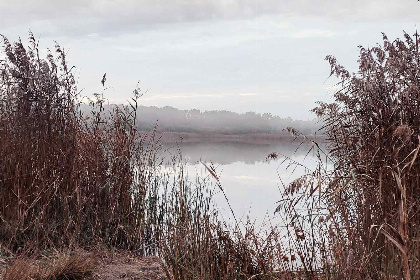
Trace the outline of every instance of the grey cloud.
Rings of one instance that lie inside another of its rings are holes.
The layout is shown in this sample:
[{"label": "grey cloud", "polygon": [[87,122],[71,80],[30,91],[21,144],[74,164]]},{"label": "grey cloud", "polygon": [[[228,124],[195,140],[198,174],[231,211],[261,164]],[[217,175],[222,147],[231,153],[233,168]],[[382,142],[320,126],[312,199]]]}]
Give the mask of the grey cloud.
[{"label": "grey cloud", "polygon": [[34,1],[20,0],[10,1],[2,0],[0,4],[0,10],[4,11],[0,20],[0,31],[18,26],[35,29],[35,27],[45,30],[46,35],[55,35],[63,32],[69,35],[96,33],[111,35],[135,31],[143,26],[163,23],[182,22],[192,22],[217,19],[252,18],[258,16],[272,14],[279,14],[285,17],[321,17],[344,21],[385,21],[389,19],[411,20],[416,19],[420,5],[417,1],[408,1],[394,0],[385,2],[377,0],[368,1],[362,0],[285,0],[281,1],[275,0],[200,0],[196,1],[180,0],[99,0],[83,1],[79,0],[71,1],[41,0]]},{"label": "grey cloud", "polygon": [[41,43],[51,47],[53,38],[69,50],[68,59],[80,69],[79,88],[85,89],[84,94],[101,91],[101,76],[107,71],[108,84],[114,88],[106,93],[112,99],[126,101],[139,79],[143,88],[151,90],[143,100],[147,105],[163,106],[168,105],[185,109],[225,109],[240,112],[250,111],[269,112],[283,116],[289,115],[296,118],[313,118],[309,112],[315,101],[327,99],[325,80],[329,74],[328,64],[323,60],[326,54],[334,54],[340,62],[352,71],[357,70],[357,45],[371,46],[381,41],[381,31],[385,31],[390,38],[402,37],[402,29],[414,33],[420,3],[415,0],[366,1],[358,0],[314,1],[302,0],[287,1],[253,0],[209,0],[183,1],[179,0],[131,1],[70,1],[66,2],[47,0],[28,1],[14,0],[0,0],[0,33],[15,41],[17,35],[25,36],[29,27]]}]

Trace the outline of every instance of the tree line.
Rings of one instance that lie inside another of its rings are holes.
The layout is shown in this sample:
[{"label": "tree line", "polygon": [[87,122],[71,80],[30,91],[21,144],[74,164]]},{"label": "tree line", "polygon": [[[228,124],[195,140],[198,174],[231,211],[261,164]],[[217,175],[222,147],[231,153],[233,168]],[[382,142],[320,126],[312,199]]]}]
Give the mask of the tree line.
[{"label": "tree line", "polygon": [[235,134],[264,133],[277,133],[282,132],[285,127],[292,127],[307,135],[319,133],[320,125],[316,119],[310,120],[294,120],[290,117],[284,118],[268,113],[263,113],[247,112],[242,114],[224,110],[202,111],[196,109],[186,110],[181,110],[168,106],[160,108],[154,107],[139,106],[136,123],[139,130],[146,131],[153,129],[156,124],[159,130],[177,132],[202,133]]}]

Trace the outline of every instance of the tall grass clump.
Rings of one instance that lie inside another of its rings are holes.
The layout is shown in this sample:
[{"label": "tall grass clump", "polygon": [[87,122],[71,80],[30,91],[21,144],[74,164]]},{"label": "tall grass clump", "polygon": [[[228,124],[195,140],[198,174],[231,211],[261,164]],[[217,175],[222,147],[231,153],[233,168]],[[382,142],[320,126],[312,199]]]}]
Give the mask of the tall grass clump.
[{"label": "tall grass clump", "polygon": [[91,115],[81,113],[81,103],[72,69],[68,66],[64,49],[57,45],[42,58],[35,38],[31,33],[27,49],[20,40],[12,44],[2,36],[4,57],[0,63],[0,243],[3,249],[12,252],[63,246],[104,244],[120,248],[135,249],[138,243],[145,241],[149,216],[146,197],[153,191],[153,174],[154,154],[145,144],[146,140],[140,137],[135,128],[135,114],[140,90],[135,90],[131,106],[114,107],[109,113],[104,113],[104,100],[99,93],[91,104]]},{"label": "tall grass clump", "polygon": [[[420,279],[420,162],[419,158],[420,142],[420,65],[419,38],[417,34],[413,37],[405,33],[404,40],[397,39],[392,42],[383,34],[383,44],[370,48],[359,47],[359,71],[351,75],[332,55],[326,58],[331,67],[331,75],[335,75],[340,81],[332,103],[321,103],[313,111],[323,119],[329,140],[327,158],[334,165],[329,169],[319,168],[314,172],[293,182],[286,190],[285,195],[289,200],[289,211],[304,223],[302,227],[307,233],[306,237],[296,241],[295,247],[312,244],[318,249],[316,267],[331,279]],[[300,205],[304,196],[308,207],[304,214],[296,214],[295,205]],[[313,267],[307,259],[304,264]]]},{"label": "tall grass clump", "polygon": [[[285,279],[289,267],[281,250],[278,230],[274,227],[263,234],[248,223],[240,230],[238,225],[231,227],[220,221],[212,199],[214,193],[209,178],[190,180],[184,170],[182,160],[175,155],[171,160],[172,166],[164,166],[160,148],[152,133],[150,138],[136,130],[137,104],[141,92],[136,88],[131,104],[125,106],[107,105],[101,94],[96,94],[89,107],[78,93],[72,67],[68,66],[65,50],[58,45],[43,58],[34,36],[30,34],[28,48],[20,40],[12,44],[2,36],[4,57],[0,62],[0,250],[19,257],[6,271],[6,279],[30,278],[43,279],[50,275],[63,275],[67,277],[72,273],[83,276],[85,265],[75,265],[71,258],[67,258],[56,267],[48,266],[47,273],[34,266],[37,262],[27,258],[53,250],[65,250],[80,247],[89,248],[96,245],[130,250],[140,255],[157,255],[161,257],[169,279]],[[218,183],[217,190],[221,190],[218,177],[212,172]],[[25,262],[34,264],[23,267]]]},{"label": "tall grass clump", "polygon": [[[280,244],[280,231],[274,227],[264,230],[258,230],[249,222],[231,225],[221,220],[211,198],[221,187],[218,181],[215,188],[210,188],[211,184],[208,177],[204,178],[198,178],[194,181],[188,180],[181,166],[180,177],[175,181],[178,186],[170,188],[165,193],[166,197],[165,212],[169,213],[164,218],[162,233],[159,246],[159,253],[164,263],[169,279],[179,280],[190,279],[200,279],[204,280],[217,279],[292,279],[290,275],[286,273],[289,267],[282,257],[283,249]],[[216,176],[214,169],[210,167],[212,174]]]},{"label": "tall grass clump", "polygon": [[95,257],[85,253],[79,252],[75,252],[71,254],[67,252],[57,252],[48,257],[45,256],[38,260],[35,260],[24,256],[16,259],[14,261],[6,270],[3,280],[63,280],[71,279],[74,280],[91,279],[96,269],[98,262]]}]

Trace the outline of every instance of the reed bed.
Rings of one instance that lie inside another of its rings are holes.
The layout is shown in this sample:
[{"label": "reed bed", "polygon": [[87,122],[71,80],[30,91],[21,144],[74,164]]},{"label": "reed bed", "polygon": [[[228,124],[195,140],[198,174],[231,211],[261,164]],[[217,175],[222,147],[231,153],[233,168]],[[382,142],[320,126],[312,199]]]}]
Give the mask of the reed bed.
[{"label": "reed bed", "polygon": [[[3,36],[5,58],[0,64],[0,255],[35,256],[44,250],[99,246],[130,250],[140,255],[159,255],[169,279],[416,279],[420,278],[419,209],[420,93],[418,36],[405,35],[405,40],[389,41],[385,34],[383,44],[370,49],[360,47],[359,72],[352,75],[331,56],[327,57],[332,74],[341,79],[334,103],[322,103],[314,110],[322,119],[329,139],[328,150],[324,152],[314,140],[311,152],[317,152],[320,161],[317,169],[307,171],[306,175],[285,186],[277,211],[284,219],[283,227],[272,226],[263,230],[255,228],[252,223],[234,220],[232,225],[221,221],[212,199],[215,192],[224,191],[214,168],[205,166],[212,177],[191,179],[185,171],[181,154],[176,152],[171,159],[170,173],[163,165],[162,150],[154,134],[140,134],[136,128],[136,114],[141,91],[136,89],[128,106],[108,106],[111,110],[105,111],[104,90],[90,101],[90,113],[81,112],[81,100],[71,68],[67,63],[65,50],[58,45],[42,59],[34,36],[30,34],[28,47],[24,47],[21,40],[12,44]],[[303,137],[296,129],[288,128],[289,132],[298,137]],[[292,166],[301,165],[286,158],[283,162]],[[25,273],[12,266],[8,273]],[[273,153],[268,156],[276,160],[280,155]],[[58,267],[64,271],[68,265]]]},{"label": "reed bed", "polygon": [[[420,245],[419,240],[420,226],[420,162],[419,158],[420,142],[420,78],[418,70],[420,65],[419,36],[405,33],[404,40],[397,39],[392,42],[383,34],[383,44],[370,48],[359,47],[359,72],[351,75],[332,55],[326,58],[331,67],[331,75],[335,75],[340,81],[332,103],[321,103],[313,111],[324,120],[324,128],[328,137],[328,152],[320,150],[314,141],[314,147],[320,158],[326,159],[331,165],[320,164],[318,168],[286,187],[282,207],[283,213],[289,213],[291,228],[302,232],[296,235],[292,247],[303,255],[302,262],[306,271],[320,271],[327,279],[420,279]],[[305,255],[300,248],[310,249]],[[303,204],[306,211],[299,211]]]},{"label": "reed bed", "polygon": [[[280,267],[277,262],[280,250],[275,229],[265,238],[260,238],[250,223],[244,232],[230,227],[219,220],[217,212],[212,203],[214,189],[209,178],[192,180],[183,171],[183,165],[179,152],[170,158],[172,173],[164,168],[161,148],[153,132],[149,134],[139,133],[136,128],[136,114],[141,90],[135,89],[130,105],[124,106],[108,106],[111,110],[105,111],[106,100],[102,97],[105,90],[91,98],[89,113],[77,89],[72,67],[67,64],[65,50],[58,45],[42,59],[35,37],[30,33],[28,48],[20,40],[12,44],[2,36],[5,58],[0,63],[0,239],[1,254],[19,257],[7,271],[6,278],[33,277],[38,273],[32,265],[22,270],[22,264],[32,262],[43,251],[102,246],[119,249],[128,249],[139,255],[159,255],[164,262],[169,279],[269,279]],[[66,261],[60,269],[74,271]]]},{"label": "reed bed", "polygon": [[134,127],[136,119],[131,116],[135,113],[139,91],[135,91],[132,105],[123,107],[115,107],[108,115],[103,112],[104,99],[98,93],[92,103],[90,116],[83,115],[78,109],[80,104],[72,69],[67,66],[66,52],[57,44],[54,51],[49,51],[46,59],[41,58],[35,38],[30,34],[29,47],[25,48],[20,40],[13,44],[3,37],[6,59],[0,62],[0,106],[1,110],[0,121],[0,208],[1,227],[0,232],[2,248],[12,252],[27,250],[88,244],[100,242],[121,248],[134,249],[133,245],[142,242],[145,218],[140,210],[146,203],[146,185],[151,185],[151,166],[152,156],[143,139],[139,139]]}]

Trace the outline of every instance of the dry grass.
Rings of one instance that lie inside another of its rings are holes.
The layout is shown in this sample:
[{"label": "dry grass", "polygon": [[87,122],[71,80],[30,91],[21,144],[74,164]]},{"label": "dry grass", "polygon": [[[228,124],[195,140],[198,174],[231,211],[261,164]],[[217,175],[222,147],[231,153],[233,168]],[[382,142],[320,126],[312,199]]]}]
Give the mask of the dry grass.
[{"label": "dry grass", "polygon": [[[419,241],[420,223],[420,162],[419,158],[420,142],[420,76],[418,70],[420,66],[419,38],[416,33],[414,38],[405,33],[405,40],[396,40],[392,42],[384,35],[382,44],[367,50],[360,46],[359,72],[352,75],[331,56],[326,57],[331,67],[331,74],[339,77],[341,89],[335,93],[333,103],[322,103],[314,110],[324,121],[329,140],[329,153],[323,154],[333,166],[327,170],[321,163],[316,170],[297,180],[287,187],[284,194],[286,203],[282,209],[292,218],[291,230],[301,229],[306,233],[304,238],[296,238],[292,244],[297,252],[301,252],[306,271],[321,271],[328,279],[420,279],[420,245]],[[295,208],[306,208],[303,213]]]},{"label": "dry grass", "polygon": [[[261,239],[251,226],[247,226],[246,233],[229,233],[232,229],[218,221],[217,214],[212,207],[209,181],[192,182],[181,170],[173,177],[160,171],[158,161],[159,146],[152,140],[148,147],[135,128],[138,93],[137,89],[131,106],[119,107],[114,105],[109,113],[104,111],[104,99],[98,94],[92,103],[90,116],[79,112],[79,98],[71,68],[67,66],[65,51],[57,45],[54,52],[50,52],[45,60],[40,57],[37,43],[30,33],[29,47],[25,48],[20,40],[12,45],[3,37],[6,60],[0,62],[0,190],[0,244],[3,251],[31,257],[51,248],[69,248],[102,244],[108,247],[132,250],[141,255],[159,254],[166,263],[168,276],[177,279],[246,279],[252,277],[259,279],[277,268],[278,249],[275,231],[266,239]],[[43,268],[36,263],[25,264],[30,259],[19,259],[7,270],[8,279],[31,277],[81,277],[86,270],[84,266],[90,264],[70,255],[64,255],[54,258]],[[173,165],[182,165],[180,158],[173,158]]]},{"label": "dry grass", "polygon": [[121,248],[133,249],[146,238],[154,238],[147,235],[147,197],[152,190],[153,158],[155,151],[149,149],[144,138],[140,138],[135,128],[135,117],[139,92],[135,90],[132,103],[128,106],[113,107],[112,111],[104,113],[103,106],[105,100],[98,94],[92,102],[90,116],[79,112],[79,97],[72,71],[67,65],[65,51],[57,45],[54,52],[49,52],[46,59],[40,57],[37,43],[31,33],[29,47],[25,48],[20,40],[12,45],[3,37],[6,59],[0,62],[0,193],[0,245],[13,252],[46,248],[102,243]]},{"label": "dry grass", "polygon": [[3,280],[74,280],[89,279],[93,274],[98,264],[96,258],[86,253],[70,253],[62,252],[60,253],[55,253],[48,257],[44,257],[39,260],[25,257],[17,258],[11,265],[7,267]]},{"label": "dry grass", "polygon": [[166,210],[171,214],[166,216],[162,225],[162,236],[159,243],[159,254],[164,263],[168,279],[181,280],[190,279],[305,279],[301,268],[292,265],[296,260],[290,260],[288,251],[281,241],[282,236],[279,228],[274,226],[270,228],[257,228],[249,221],[244,222],[234,219],[229,224],[220,221],[217,211],[212,203],[212,197],[216,191],[221,191],[222,187],[219,183],[215,168],[211,165],[207,168],[212,171],[212,181],[216,180],[216,185],[212,188],[208,178],[198,178],[194,181],[189,180],[182,170],[175,182],[179,184],[166,192],[167,198]]},{"label": "dry grass", "polygon": [[[252,224],[235,221],[233,228],[221,222],[212,203],[213,193],[222,190],[214,171],[217,186],[213,189],[208,179],[190,180],[184,171],[180,158],[173,157],[175,177],[164,172],[159,165],[159,147],[153,139],[148,143],[135,129],[138,89],[134,93],[134,100],[129,106],[113,107],[112,112],[104,112],[104,100],[99,93],[91,104],[92,113],[88,116],[79,112],[79,97],[72,71],[67,65],[65,51],[59,46],[44,59],[40,57],[37,43],[31,34],[29,47],[25,48],[20,41],[11,44],[3,37],[6,59],[0,62],[0,194],[0,251],[24,256],[7,269],[6,279],[80,279],[91,273],[96,262],[81,255],[64,254],[37,261],[30,259],[44,250],[101,244],[108,247],[132,250],[140,255],[158,254],[164,262],[168,278],[176,280],[197,279],[418,279],[420,275],[420,227],[420,155],[420,90],[418,36],[390,42],[384,35],[384,44],[370,49],[360,48],[359,73],[351,76],[333,57],[328,57],[332,72],[340,78],[342,89],[335,94],[335,102],[329,104],[321,103],[315,112],[323,118],[331,149],[325,155],[333,165],[332,171],[320,164],[318,168],[285,187],[284,196],[277,210],[284,215],[285,230],[273,227],[264,232],[257,231]],[[321,153],[319,147],[314,142],[314,149]],[[297,131],[289,129],[290,133],[298,135]],[[270,158],[277,158],[277,154],[271,154]]]}]

